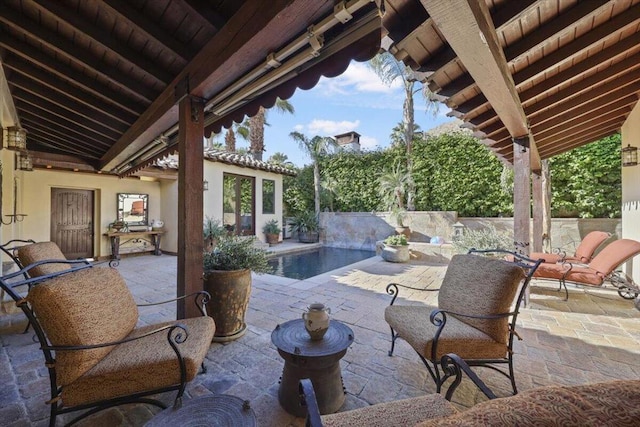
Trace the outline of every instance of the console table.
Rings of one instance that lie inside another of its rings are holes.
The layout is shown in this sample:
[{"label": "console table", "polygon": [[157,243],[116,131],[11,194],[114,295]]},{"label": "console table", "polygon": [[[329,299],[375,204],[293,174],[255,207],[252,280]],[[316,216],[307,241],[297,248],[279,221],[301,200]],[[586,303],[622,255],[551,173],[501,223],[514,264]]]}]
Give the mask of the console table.
[{"label": "console table", "polygon": [[307,408],[301,406],[300,402],[298,385],[301,378],[309,378],[314,386],[320,413],[325,414],[336,412],[343,404],[345,400],[345,393],[339,363],[354,340],[354,333],[348,326],[334,319],[330,320],[329,328],[322,340],[311,340],[306,330],[302,319],[295,319],[276,326],[271,336],[272,343],[276,346],[280,355],[285,361],[278,394],[280,405],[289,413],[299,417],[305,417]]},{"label": "console table", "polygon": [[[151,243],[152,247],[149,251],[153,251],[154,255],[161,255],[160,245],[162,235],[166,232],[162,231],[140,231],[118,232],[108,232],[103,234],[110,239],[111,251],[111,258],[114,260],[120,260],[120,247],[125,244],[131,242],[142,242],[142,241]],[[137,251],[141,253],[145,251]]]}]

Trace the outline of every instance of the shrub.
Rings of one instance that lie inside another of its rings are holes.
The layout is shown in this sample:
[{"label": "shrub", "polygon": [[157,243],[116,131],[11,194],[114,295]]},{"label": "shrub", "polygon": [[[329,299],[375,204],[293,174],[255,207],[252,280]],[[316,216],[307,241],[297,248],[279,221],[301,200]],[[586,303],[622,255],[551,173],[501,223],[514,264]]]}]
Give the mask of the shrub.
[{"label": "shrub", "polygon": [[408,245],[407,239],[405,235],[403,234],[397,234],[399,235],[394,235],[387,237],[384,241],[385,245],[400,246],[404,246]]},{"label": "shrub", "polygon": [[514,250],[514,241],[512,237],[504,233],[497,231],[493,224],[489,226],[478,230],[466,229],[463,235],[453,242],[453,245],[456,253],[466,253],[471,249],[495,249]]}]

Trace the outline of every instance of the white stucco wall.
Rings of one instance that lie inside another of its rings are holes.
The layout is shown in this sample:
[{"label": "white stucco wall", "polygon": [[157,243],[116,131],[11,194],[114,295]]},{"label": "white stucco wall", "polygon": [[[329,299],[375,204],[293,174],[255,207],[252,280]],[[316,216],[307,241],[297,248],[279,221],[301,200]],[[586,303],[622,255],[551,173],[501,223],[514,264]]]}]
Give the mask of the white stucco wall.
[{"label": "white stucco wall", "polygon": [[[73,189],[94,190],[94,214],[95,218],[94,233],[94,257],[104,257],[110,255],[110,249],[107,237],[102,236],[107,230],[109,224],[115,220],[117,215],[117,193],[141,193],[149,195],[148,205],[149,213],[149,219],[161,217],[161,200],[160,183],[156,181],[148,181],[135,178],[126,178],[122,179],[112,176],[96,174],[67,172],[40,169],[30,172],[17,172],[19,183],[19,213],[24,213],[28,215],[21,224],[20,233],[13,234],[15,238],[32,239],[39,241],[50,241],[51,201],[51,189],[55,187]],[[3,235],[4,242],[8,239]]]},{"label": "white stucco wall", "polygon": [[[623,238],[628,238],[640,241],[640,165],[627,167],[622,167],[622,234]],[[640,148],[640,103],[638,103],[632,111],[623,125],[621,130],[622,140],[622,147],[629,145]],[[632,263],[628,263],[626,267],[626,272],[631,275],[636,283],[640,283],[640,255],[633,259]]]},{"label": "white stucco wall", "polygon": [[[255,233],[257,238],[265,243],[265,237],[262,231],[262,228],[266,222],[271,220],[276,219],[282,229],[282,175],[268,172],[219,163],[217,162],[205,161],[204,175],[204,179],[209,182],[209,190],[204,192],[204,215],[217,219],[222,219],[223,205],[222,193],[223,185],[223,174],[227,173],[244,176],[255,177]],[[262,214],[262,180],[271,180],[275,181],[275,207],[274,214]]]}]

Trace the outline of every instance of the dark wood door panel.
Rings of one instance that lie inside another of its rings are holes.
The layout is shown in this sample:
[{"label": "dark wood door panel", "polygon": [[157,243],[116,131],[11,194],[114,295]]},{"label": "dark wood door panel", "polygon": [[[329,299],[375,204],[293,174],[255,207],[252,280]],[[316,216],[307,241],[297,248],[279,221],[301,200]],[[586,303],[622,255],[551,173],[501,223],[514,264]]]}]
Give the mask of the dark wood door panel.
[{"label": "dark wood door panel", "polygon": [[51,197],[51,241],[58,244],[65,256],[69,259],[93,257],[93,238],[94,192],[90,190],[82,190],[58,188],[52,188]]}]

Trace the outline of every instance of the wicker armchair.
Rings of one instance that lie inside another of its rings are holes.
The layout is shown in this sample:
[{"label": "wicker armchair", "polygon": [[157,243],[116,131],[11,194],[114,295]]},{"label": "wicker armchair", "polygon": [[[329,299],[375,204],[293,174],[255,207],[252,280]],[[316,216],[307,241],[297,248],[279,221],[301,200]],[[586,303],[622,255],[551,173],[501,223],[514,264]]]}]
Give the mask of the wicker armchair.
[{"label": "wicker armchair", "polygon": [[[433,290],[438,291],[438,307],[423,305],[395,305],[400,287],[415,290],[425,290],[392,283],[387,286],[387,292],[394,297],[385,311],[385,318],[391,329],[391,348],[388,356],[392,356],[397,338],[403,338],[417,352],[435,383],[438,393],[443,383],[439,365],[441,357],[448,353],[454,353],[460,356],[471,366],[489,366],[510,379],[514,395],[517,391],[513,366],[513,341],[515,334],[516,318],[527,287],[533,273],[541,261],[533,261],[512,252],[493,250],[489,251],[473,251],[464,255],[453,255],[440,288]],[[484,255],[512,256],[513,262]],[[494,365],[508,364],[508,371],[502,370]]]},{"label": "wicker armchair", "polygon": [[[201,367],[215,331],[213,320],[205,314],[205,305],[209,297],[206,291],[180,298],[192,297],[202,313],[202,317],[138,327],[138,309],[124,280],[115,268],[95,267],[85,260],[67,261],[56,260],[38,262],[0,279],[0,287],[13,298],[29,319],[40,343],[50,378],[51,399],[45,403],[50,404],[50,427],[55,425],[57,415],[86,409],[70,423],[109,407],[129,403],[145,403],[165,408],[165,403],[147,396],[163,392],[177,391],[175,402],[179,404],[187,382],[191,381]],[[19,281],[14,280],[37,269],[46,269],[55,263],[59,271]]]}]

